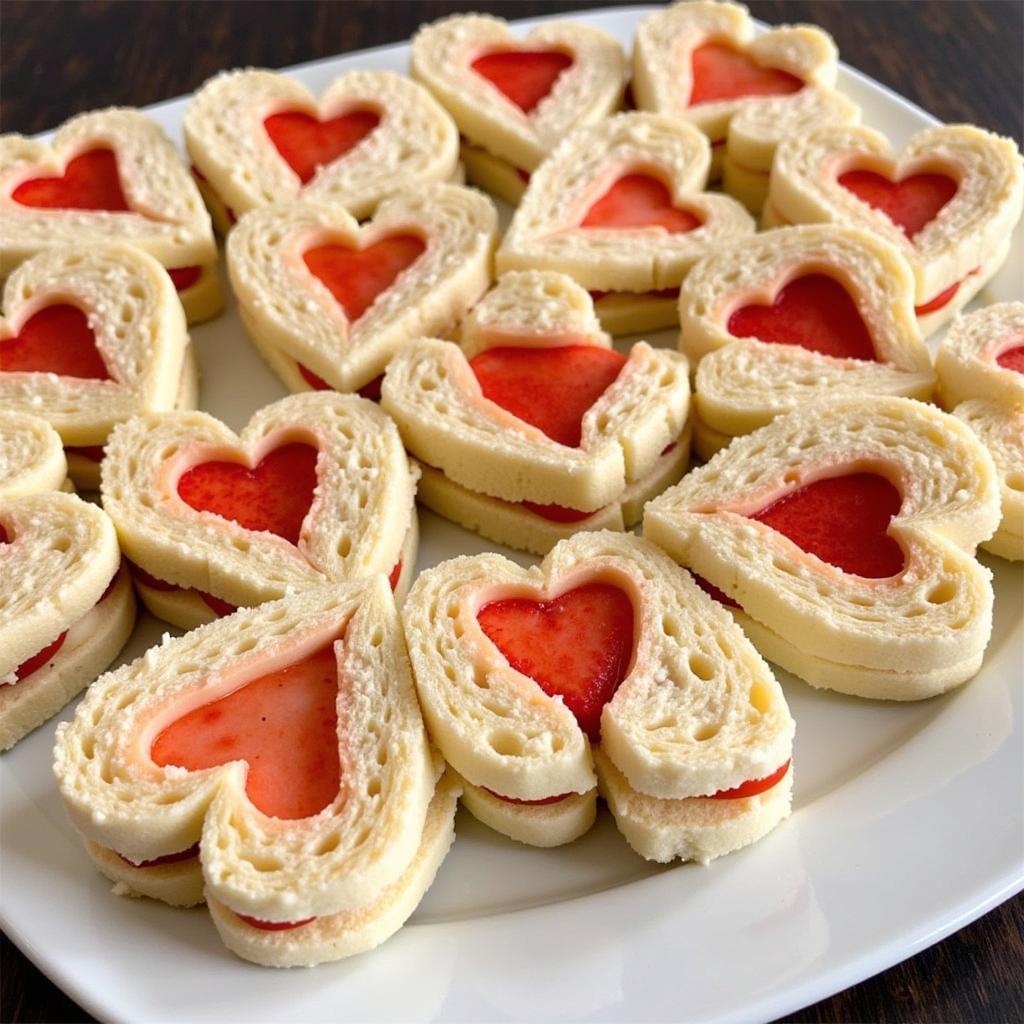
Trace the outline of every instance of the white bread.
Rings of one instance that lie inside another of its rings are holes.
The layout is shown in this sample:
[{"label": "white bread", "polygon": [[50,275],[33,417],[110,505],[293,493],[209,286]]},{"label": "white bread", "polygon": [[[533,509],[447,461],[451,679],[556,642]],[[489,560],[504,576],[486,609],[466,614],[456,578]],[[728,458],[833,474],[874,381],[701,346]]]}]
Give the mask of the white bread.
[{"label": "white bread", "polygon": [[[965,681],[978,670],[991,633],[992,575],[973,558],[976,545],[991,538],[999,522],[998,482],[992,459],[964,423],[927,405],[904,398],[837,397],[806,405],[732,444],[645,508],[644,535],[741,606],[735,615],[765,655],[815,685],[861,696],[906,700],[928,697]],[[825,478],[846,473],[881,473],[897,487],[903,502],[886,531],[902,547],[904,566],[896,575],[879,579],[853,575],[811,554],[769,526],[750,517],[789,493]]]},{"label": "white bread", "polygon": [[[156,578],[187,588],[195,588],[234,605],[257,604],[295,590],[392,571],[413,525],[415,481],[395,426],[372,402],[352,396],[320,392],[289,396],[258,411],[238,436],[210,415],[198,412],[151,414],[123,423],[112,433],[102,465],[102,499],[114,521],[126,556]],[[280,446],[295,442],[310,444],[318,450],[316,487],[296,545],[275,533],[247,529],[235,521],[189,506],[178,494],[178,480],[195,465],[228,459],[254,466]]]},{"label": "white bread", "polygon": [[[696,265],[679,291],[680,347],[696,368],[695,406],[702,425],[726,437],[746,433],[822,395],[900,395],[928,401],[936,384],[930,356],[918,331],[913,309],[913,280],[909,267],[896,249],[867,231],[821,225],[783,228],[759,234],[754,239],[725,246]],[[869,336],[877,361],[828,355],[793,344],[765,342],[752,337],[740,338],[729,331],[730,318],[739,308],[754,305],[772,306],[784,286],[808,275],[825,275],[839,282],[854,303]]]},{"label": "white bread", "polygon": [[0,372],[0,404],[6,409],[43,416],[60,434],[66,446],[103,446],[114,425],[138,413],[173,409],[179,400],[189,343],[184,315],[171,281],[158,262],[141,250],[125,245],[98,243],[47,249],[23,263],[7,280],[4,290],[4,318],[0,319],[0,368],[4,339],[17,335],[26,322],[46,306],[73,305],[85,313],[99,353],[111,379],[103,380],[44,372]]},{"label": "white bread", "polygon": [[148,897],[175,907],[192,907],[204,902],[202,869],[198,854],[164,863],[136,865],[117,853],[85,838],[84,845],[87,853],[99,871],[114,883],[113,894],[134,897]]},{"label": "white bread", "polygon": [[482,147],[463,141],[460,147],[460,159],[465,168],[467,182],[488,192],[513,207],[517,206],[525,192],[530,174],[507,161],[495,156]]},{"label": "white bread", "polygon": [[663,291],[635,292],[595,292],[594,297],[594,308],[604,329],[613,336],[640,334],[678,327],[678,290],[668,289]]},{"label": "white bread", "polygon": [[[693,263],[724,241],[753,234],[754,222],[740,204],[728,197],[703,192],[711,156],[707,139],[691,125],[663,115],[633,112],[615,115],[596,125],[580,127],[568,134],[541,167],[536,170],[496,254],[497,273],[520,269],[546,269],[568,274],[586,288],[642,292],[678,286]],[[659,225],[632,228],[579,226],[595,203],[623,176],[635,173],[653,176],[665,184],[673,205],[689,212],[700,221],[700,226],[686,232],[671,232]]]},{"label": "white bread", "polygon": [[[435,184],[405,191],[382,202],[372,221],[361,227],[343,208],[307,202],[280,204],[253,210],[242,218],[230,234],[227,245],[228,269],[245,323],[261,349],[279,350],[340,391],[356,391],[381,374],[391,357],[413,338],[444,330],[465,313],[487,287],[498,220],[493,204],[480,193],[457,186]],[[417,235],[427,247],[353,324],[349,322],[341,304],[304,263],[304,252],[327,243],[355,249],[395,235]]]},{"label": "white bread", "polygon": [[193,324],[203,323],[220,315],[224,308],[224,298],[216,264],[207,264],[195,268],[197,275],[191,273],[184,279],[188,281],[180,286],[176,285],[177,292],[188,323]]},{"label": "white bread", "polygon": [[[520,42],[504,20],[486,15],[452,15],[424,26],[413,38],[410,68],[413,78],[423,83],[452,115],[462,135],[475,145],[525,171],[533,171],[571,129],[600,121],[620,106],[628,72],[625,56],[615,38],[600,29],[576,22],[551,21],[533,29]],[[558,75],[549,93],[528,113],[470,65],[485,54],[511,51],[552,51],[569,55],[573,62]]]},{"label": "white bread", "polygon": [[693,453],[702,461],[706,462],[719,451],[729,445],[733,439],[733,435],[725,434],[709,426],[694,412],[691,418],[692,428],[692,445]]},{"label": "white bread", "polygon": [[953,411],[955,416],[965,421],[974,431],[993,457],[998,475],[1001,497],[1001,521],[994,536],[981,544],[984,549],[1003,558],[1015,561],[1024,561],[1024,405],[1013,406],[985,399],[973,399],[960,403]]},{"label": "white bread", "polygon": [[67,474],[67,464],[60,435],[44,420],[30,414],[4,410],[0,411],[0,503],[37,493],[60,489],[65,482]]},{"label": "white bread", "polygon": [[596,781],[590,743],[563,699],[546,695],[535,681],[515,670],[485,634],[477,618],[482,607],[510,596],[545,601],[592,581],[612,583],[629,595],[634,615],[634,647],[627,674],[600,714],[601,748],[636,789],[662,799],[707,796],[774,773],[790,756],[793,726],[782,692],[766,665],[723,611],[658,549],[634,536],[605,532],[579,534],[557,545],[540,566],[526,570],[493,553],[453,559],[420,575],[403,611],[407,640],[420,699],[431,735],[451,765],[473,784],[519,800],[538,800],[570,793],[589,794]]},{"label": "white bread", "polygon": [[[423,87],[392,71],[350,71],[333,80],[318,100],[301,82],[268,70],[238,69],[217,74],[198,90],[184,118],[185,142],[193,165],[236,217],[256,207],[297,198],[344,207],[357,218],[367,217],[387,194],[452,177],[458,161],[458,133],[450,117]],[[380,118],[376,126],[338,159],[322,165],[306,184],[278,151],[263,124],[269,116],[292,111],[324,120],[370,109]]]},{"label": "white bread", "polygon": [[988,306],[956,319],[940,345],[936,358],[936,370],[939,380],[939,396],[945,409],[952,410],[966,400],[974,398],[987,399],[1008,406],[1024,406],[1024,375],[998,363],[999,356],[1008,349],[1024,345],[1024,302],[1005,302]]},{"label": "white bread", "polygon": [[[396,609],[386,580],[381,576],[366,581],[322,587],[235,614],[151,649],[141,658],[97,679],[72,721],[58,728],[53,767],[69,818],[84,838],[138,863],[189,849],[198,841],[206,893],[236,912],[269,922],[296,921],[364,908],[401,877],[416,857],[434,787],[435,772],[416,700]],[[339,793],[318,813],[305,817],[274,817],[264,813],[246,796],[247,763],[235,759],[201,771],[156,763],[150,749],[164,730],[189,712],[231,694],[251,681],[296,663],[332,644],[338,671],[338,753],[341,781]]]},{"label": "white bread", "polygon": [[[13,134],[0,137],[0,277],[40,251],[105,242],[129,243],[145,250],[167,268],[212,267],[218,258],[209,217],[193,180],[175,148],[156,123],[134,108],[110,108],[78,115],[59,128],[50,144]],[[27,180],[63,177],[67,164],[78,156],[97,150],[110,150],[115,154],[118,179],[129,211],[58,209],[24,205],[11,195]],[[215,276],[207,287],[218,287]]]},{"label": "white bread", "polygon": [[[949,125],[925,129],[913,135],[898,157],[893,155],[889,141],[879,131],[861,126],[825,126],[786,140],[779,146],[771,172],[770,201],[774,216],[795,223],[820,222],[861,227],[876,233],[901,250],[915,274],[915,305],[926,308],[941,300],[946,290],[959,285],[954,299],[923,315],[922,330],[929,333],[945,322],[992,277],[1007,256],[1009,238],[1024,206],[1024,169],[1016,143],[970,125]],[[956,192],[911,239],[886,213],[867,204],[839,182],[839,176],[854,170],[872,171],[896,182],[920,173],[942,173],[956,181]]]}]

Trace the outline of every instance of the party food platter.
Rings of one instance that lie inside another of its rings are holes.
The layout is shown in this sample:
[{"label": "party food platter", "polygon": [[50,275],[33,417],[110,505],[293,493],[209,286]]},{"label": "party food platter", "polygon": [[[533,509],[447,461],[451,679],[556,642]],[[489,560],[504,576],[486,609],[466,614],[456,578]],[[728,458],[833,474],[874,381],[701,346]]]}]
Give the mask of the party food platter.
[{"label": "party food platter", "polygon": [[[704,867],[694,864],[665,868],[643,861],[628,848],[605,811],[591,832],[567,847],[543,851],[511,843],[461,812],[455,845],[409,925],[374,954],[306,971],[261,971],[231,956],[221,945],[205,910],[179,911],[148,901],[112,899],[108,883],[93,870],[63,812],[50,770],[55,722],[40,729],[0,761],[2,927],[55,982],[102,1020],[136,1020],[653,1019],[750,1020],[779,1016],[881,970],[956,929],[1023,887],[1020,659],[1024,635],[1021,576],[1008,561],[982,556],[995,573],[995,624],[980,675],[961,689],[922,703],[881,705],[814,689],[780,672],[796,724],[794,816],[756,846]],[[191,330],[201,373],[200,406],[240,430],[253,412],[286,393],[249,342],[226,287],[230,309],[219,319]],[[842,67],[839,86],[863,109],[863,119],[898,143],[934,121],[925,113],[853,69]],[[491,551],[495,545],[421,509],[419,572],[457,555]],[[398,44],[287,70],[316,92],[346,69],[407,70],[410,47]],[[648,7],[576,13],[574,19],[607,29],[627,48]],[[1022,273],[1020,228],[1009,261],[979,297],[982,303],[1016,299]],[[120,661],[134,659],[158,641],[166,626],[144,615]],[[177,141],[188,96],[146,110]],[[675,347],[675,331],[650,337],[655,345]],[[510,551],[508,556],[526,566],[532,558]]]}]

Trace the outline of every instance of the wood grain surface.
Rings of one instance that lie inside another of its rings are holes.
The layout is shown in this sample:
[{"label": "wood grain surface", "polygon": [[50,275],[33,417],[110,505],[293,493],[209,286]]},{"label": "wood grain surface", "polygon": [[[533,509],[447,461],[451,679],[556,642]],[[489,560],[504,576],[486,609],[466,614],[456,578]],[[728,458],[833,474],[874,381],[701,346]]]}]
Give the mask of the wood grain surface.
[{"label": "wood grain surface", "polygon": [[[0,15],[0,131],[30,133],[50,129],[77,112],[114,104],[141,106],[189,92],[222,68],[244,65],[277,67],[406,39],[420,23],[454,11],[486,11],[512,18],[605,6],[600,0],[455,3],[443,0],[325,0],[321,2],[64,2],[1,0]],[[969,121],[1022,140],[1024,5],[1016,0],[1000,2],[869,0],[752,0],[753,15],[771,23],[807,21],[821,25],[835,37],[843,59],[947,121]],[[1018,896],[939,944],[873,978],[789,1017],[798,1022],[991,1022],[1024,1021],[1024,896]],[[34,968],[4,936],[0,948],[0,1020],[7,1022],[57,1022],[93,1020]]]}]

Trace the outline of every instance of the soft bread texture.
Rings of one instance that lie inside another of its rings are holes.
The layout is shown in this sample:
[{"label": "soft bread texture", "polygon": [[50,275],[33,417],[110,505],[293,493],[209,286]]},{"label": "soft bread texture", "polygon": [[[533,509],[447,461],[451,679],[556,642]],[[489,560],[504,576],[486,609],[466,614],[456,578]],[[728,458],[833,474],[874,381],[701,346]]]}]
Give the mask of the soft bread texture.
[{"label": "soft bread texture", "polygon": [[[123,423],[112,433],[102,465],[102,500],[117,527],[124,554],[152,575],[179,586],[201,590],[236,605],[254,605],[298,589],[380,573],[389,574],[399,558],[414,517],[415,480],[394,424],[371,402],[354,396],[320,392],[290,396],[257,412],[239,436],[208,414],[197,412],[151,414]],[[178,496],[177,482],[195,464],[224,458],[254,465],[269,451],[295,440],[318,448],[317,485],[297,546],[270,532],[249,530],[228,519],[192,508]]]},{"label": "soft bread texture", "polygon": [[169,276],[155,259],[138,249],[125,245],[99,243],[88,246],[70,246],[47,250],[23,263],[9,278],[4,289],[4,318],[0,319],[0,340],[16,335],[26,320],[47,306],[70,303],[83,311],[94,334],[96,346],[112,380],[100,380],[41,372],[0,372],[0,404],[4,409],[42,416],[59,432],[65,444],[75,446],[102,446],[114,425],[138,413],[173,409],[179,400],[189,343],[184,314]]},{"label": "soft bread texture", "polygon": [[212,919],[225,945],[239,956],[264,966],[279,967],[309,966],[358,954],[370,950],[390,938],[410,917],[431,885],[454,839],[454,817],[459,795],[459,782],[450,771],[439,781],[427,812],[420,844],[410,864],[399,878],[383,889],[371,903],[357,909],[320,917],[295,929],[272,931],[256,928],[241,919],[208,891],[207,900]]},{"label": "soft bread texture", "polygon": [[5,410],[0,411],[0,503],[38,493],[60,489],[67,475],[67,464],[60,435],[43,419],[26,413]]},{"label": "soft bread texture", "polygon": [[[572,128],[598,122],[620,107],[628,72],[627,61],[616,39],[602,30],[582,23],[553,21],[535,28],[520,42],[504,20],[486,15],[470,14],[447,17],[424,26],[412,39],[411,76],[424,84],[452,115],[460,131],[470,142],[528,172],[536,168]],[[519,50],[556,50],[570,55],[574,62],[560,74],[549,92],[528,115],[489,81],[472,69],[471,63],[484,54]]]},{"label": "soft bread texture", "polygon": [[604,329],[614,336],[639,334],[678,327],[678,299],[676,294],[664,295],[654,292],[608,292],[595,295],[594,307]]},{"label": "soft bread texture", "polygon": [[1024,406],[1024,375],[999,364],[996,359],[1005,349],[1024,344],[1024,302],[1005,302],[992,305],[960,317],[955,321],[941,343],[936,358],[936,369],[939,379],[939,396],[945,409],[951,410],[963,402],[973,398],[986,399],[1009,406]]},{"label": "soft bread texture", "polygon": [[204,902],[202,867],[198,855],[183,860],[148,866],[136,866],[112,850],[86,839],[84,843],[86,851],[99,871],[113,883],[113,894],[134,897],[147,897],[177,907],[192,907]]},{"label": "soft bread texture", "polygon": [[[978,670],[991,633],[992,575],[973,558],[976,545],[991,538],[999,522],[998,478],[991,457],[964,423],[925,404],[902,398],[840,397],[809,405],[739,439],[645,508],[644,535],[742,606],[735,615],[765,655],[814,685],[862,696],[901,700],[921,699],[962,683]],[[870,580],[847,573],[807,553],[772,528],[747,517],[787,493],[822,478],[866,470],[886,475],[902,493],[902,506],[887,530],[905,550],[905,566],[897,576]]]},{"label": "soft bread texture", "polygon": [[[413,687],[397,612],[384,576],[366,581],[322,587],[233,615],[151,649],[141,658],[99,678],[79,708],[74,720],[58,728],[53,767],[70,820],[86,839],[138,862],[185,850],[198,841],[207,893],[234,911],[268,921],[289,921],[365,908],[406,871],[419,849],[436,777]],[[241,760],[199,771],[157,766],[149,757],[150,746],[160,731],[187,711],[224,696],[250,680],[290,664],[333,641],[338,664],[340,791],[334,801],[313,817],[285,820],[262,814],[245,796],[246,765]]]},{"label": "soft bread texture", "polygon": [[526,845],[543,848],[549,848],[567,844],[588,832],[596,819],[597,787],[586,793],[573,793],[551,803],[541,804],[516,803],[462,780],[462,803],[476,819],[498,832]]},{"label": "soft bread texture", "polygon": [[[458,133],[450,117],[423,87],[391,71],[352,71],[335,78],[318,101],[301,82],[267,70],[241,69],[222,73],[209,80],[196,94],[184,120],[185,141],[192,163],[205,177],[220,198],[238,216],[255,207],[302,197],[307,200],[345,207],[354,217],[367,217],[387,194],[430,182],[450,179],[458,163]],[[266,118],[275,113],[300,112],[325,120],[353,110],[373,110],[382,117],[377,126],[340,158],[320,168],[306,185],[278,152],[263,125]]]},{"label": "soft bread texture", "polygon": [[[779,146],[771,172],[770,201],[774,216],[796,223],[821,222],[866,228],[899,248],[914,272],[918,307],[932,301],[946,289],[973,274],[959,289],[974,295],[999,268],[1008,251],[1007,241],[1024,207],[1024,168],[1015,142],[965,124],[929,128],[915,134],[896,158],[886,137],[872,128],[852,126],[825,126],[787,139]],[[896,181],[912,173],[933,172],[947,173],[959,183],[955,196],[911,239],[882,211],[872,208],[837,182],[840,175],[854,169],[872,170]],[[951,302],[928,318],[929,330],[934,330],[959,308]]]},{"label": "soft bread texture", "polygon": [[[928,401],[936,384],[930,356],[918,330],[913,308],[913,278],[906,262],[892,246],[865,231],[819,225],[777,229],[722,248],[696,265],[679,290],[680,348],[697,367],[695,403],[700,420],[710,429],[729,436],[746,433],[811,400],[828,395],[899,395]],[[736,338],[728,329],[729,318],[737,308],[753,303],[770,305],[782,286],[808,273],[824,274],[838,281],[853,299],[872,340],[878,362],[832,357],[794,345],[761,342],[755,338]]]},{"label": "soft bread texture", "polygon": [[559,541],[585,530],[625,530],[640,522],[645,503],[679,480],[689,466],[690,432],[688,426],[675,444],[662,454],[647,475],[627,485],[616,500],[578,521],[562,522],[542,516],[520,504],[509,502],[460,486],[432,467],[419,463],[421,474],[417,491],[417,500],[426,507],[452,521],[500,544],[541,555],[546,554]]},{"label": "soft bread texture", "polygon": [[[754,222],[741,205],[729,197],[702,192],[710,164],[710,147],[705,137],[690,125],[660,114],[634,113],[617,114],[596,125],[580,127],[565,137],[546,162],[532,174],[527,190],[498,249],[495,261],[498,274],[511,270],[538,269],[564,272],[586,288],[641,292],[678,286],[694,262],[724,241],[753,234]],[[693,213],[702,223],[689,232],[671,233],[663,227],[621,228],[578,227],[591,207],[621,176],[638,170],[659,177],[668,189],[674,204]]]},{"label": "soft bread texture", "polygon": [[[490,279],[490,261],[497,231],[497,215],[492,203],[479,192],[453,185],[428,185],[393,196],[380,205],[372,221],[362,227],[341,207],[302,201],[259,208],[245,215],[231,232],[227,245],[228,268],[244,322],[262,350],[277,350],[301,364],[339,391],[356,391],[382,373],[391,357],[414,338],[444,331],[470,308],[486,289]],[[301,258],[306,249],[330,242],[357,249],[391,233],[416,233],[426,244],[426,249],[357,320],[351,324],[325,285],[310,272]]]},{"label": "soft bread texture", "polygon": [[793,769],[789,769],[780,781],[764,792],[750,797],[718,800],[698,797],[659,799],[635,790],[610,759],[598,747],[594,753],[601,795],[608,805],[620,831],[634,851],[648,860],[664,863],[677,859],[698,861],[705,864],[718,857],[751,844],[764,836],[789,815],[791,809]]},{"label": "soft bread texture", "polygon": [[217,268],[215,264],[208,264],[200,267],[199,276],[195,282],[178,291],[178,297],[189,324],[197,324],[205,322],[218,316],[224,310],[224,297],[220,284]]},{"label": "soft bread texture", "polygon": [[[44,249],[63,249],[106,241],[132,244],[148,252],[167,268],[214,264],[218,258],[210,221],[194,182],[175,147],[155,122],[133,108],[110,108],[78,115],[59,128],[50,144],[13,134],[0,137],[0,276],[4,276],[25,260]],[[71,158],[93,149],[108,149],[115,152],[121,186],[133,212],[116,212],[70,209],[42,209],[18,204],[10,195],[20,182],[40,177],[60,177]]]},{"label": "soft bread texture", "polygon": [[496,554],[456,558],[422,574],[411,591],[404,613],[407,639],[420,699],[431,735],[451,765],[468,781],[515,799],[534,800],[569,793],[589,794],[596,781],[590,744],[563,700],[546,696],[535,681],[513,669],[480,628],[477,615],[486,604],[510,596],[545,599],[592,580],[612,582],[629,593],[635,612],[635,646],[629,673],[601,714],[602,748],[637,789],[664,799],[708,795],[772,773],[789,758],[794,727],[782,694],[769,669],[728,616],[657,548],[632,536],[606,532],[582,533],[558,544],[540,566],[525,570]]},{"label": "soft bread texture", "polygon": [[482,147],[463,142],[460,148],[460,159],[465,168],[467,182],[490,193],[513,207],[517,206],[525,191],[529,178],[528,174],[507,161],[495,156]]},{"label": "soft bread texture", "polygon": [[977,435],[993,457],[999,478],[1002,517],[998,529],[991,539],[980,544],[984,549],[1003,558],[1015,561],[1024,561],[1024,405],[1014,406],[985,399],[972,399],[959,404],[954,410],[954,415],[966,422]]}]

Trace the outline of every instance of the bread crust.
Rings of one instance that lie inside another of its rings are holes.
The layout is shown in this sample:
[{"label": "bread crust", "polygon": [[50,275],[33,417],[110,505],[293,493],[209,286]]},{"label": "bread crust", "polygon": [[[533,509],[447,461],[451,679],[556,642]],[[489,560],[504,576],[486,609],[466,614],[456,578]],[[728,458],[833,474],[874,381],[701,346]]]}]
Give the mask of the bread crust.
[{"label": "bread crust", "polygon": [[1024,302],[1006,302],[991,305],[957,318],[939,346],[936,358],[936,370],[939,380],[939,396],[944,408],[951,411],[957,406],[970,399],[986,399],[1008,406],[1024,406],[1024,375],[999,364],[997,358],[1006,348],[1024,344]]}]

